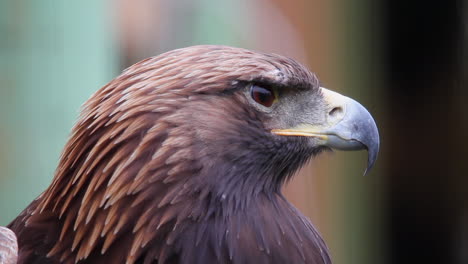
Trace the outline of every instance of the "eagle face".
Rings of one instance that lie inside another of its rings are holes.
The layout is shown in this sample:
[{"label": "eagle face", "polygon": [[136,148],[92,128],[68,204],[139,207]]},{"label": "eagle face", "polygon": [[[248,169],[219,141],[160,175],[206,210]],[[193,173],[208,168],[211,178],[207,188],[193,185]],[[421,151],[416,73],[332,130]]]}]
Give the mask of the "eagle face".
[{"label": "eagle face", "polygon": [[[248,168],[258,167],[258,172],[252,173],[257,177],[261,174],[267,174],[276,180],[276,192],[284,180],[313,155],[327,149],[334,148],[346,150],[368,149],[369,153],[368,169],[370,169],[375,161],[379,146],[378,131],[372,117],[363,106],[351,99],[320,87],[318,78],[303,66],[291,59],[276,55],[265,54],[226,47],[200,46],[186,51],[195,53],[193,61],[207,62],[202,56],[214,56],[223,60],[216,61],[210,70],[206,80],[202,73],[198,82],[192,84],[205,88],[203,102],[207,104],[200,108],[192,128],[203,130],[198,133],[204,140],[208,152],[216,149],[220,146],[230,146],[228,160],[239,162],[244,158],[250,159],[245,150],[254,155],[257,166],[249,163]],[[211,82],[214,74],[222,84],[206,90],[205,84]],[[222,156],[223,150],[216,151],[213,160]],[[215,95],[208,98],[210,91]],[[186,109],[194,110],[194,106]],[[241,157],[234,157],[237,153]]]},{"label": "eagle face", "polygon": [[321,87],[316,76],[294,60],[280,56],[223,46],[196,46],[168,52],[135,64],[94,94],[86,103],[66,145],[52,183],[9,227],[17,234],[19,243],[19,263],[122,263],[331,263],[327,248],[312,224],[281,195],[281,185],[309,159],[323,150],[332,148],[348,150],[367,149],[369,154],[368,169],[374,164],[379,146],[378,132],[374,121],[365,108],[355,101]]}]

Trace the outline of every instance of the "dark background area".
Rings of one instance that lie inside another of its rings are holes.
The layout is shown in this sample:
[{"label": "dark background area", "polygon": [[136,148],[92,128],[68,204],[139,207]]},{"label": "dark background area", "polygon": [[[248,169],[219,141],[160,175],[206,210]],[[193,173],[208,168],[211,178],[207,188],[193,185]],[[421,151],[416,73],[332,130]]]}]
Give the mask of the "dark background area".
[{"label": "dark background area", "polygon": [[386,161],[389,165],[387,193],[388,199],[388,231],[390,243],[389,252],[393,263],[468,263],[468,208],[467,125],[467,54],[468,49],[467,32],[466,1],[411,1],[394,0],[385,2],[386,17],[382,28],[385,33],[385,41],[383,52],[386,68],[383,81],[390,104],[386,120],[390,129],[391,153]]}]

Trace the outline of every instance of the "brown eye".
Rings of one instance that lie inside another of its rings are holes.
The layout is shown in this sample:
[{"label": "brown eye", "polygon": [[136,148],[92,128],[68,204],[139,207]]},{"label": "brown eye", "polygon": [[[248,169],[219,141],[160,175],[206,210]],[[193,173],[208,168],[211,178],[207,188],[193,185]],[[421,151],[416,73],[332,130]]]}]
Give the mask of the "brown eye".
[{"label": "brown eye", "polygon": [[250,90],[251,96],[255,102],[256,102],[266,107],[270,107],[273,103],[275,99],[275,95],[273,91],[270,89],[255,85],[252,85]]}]

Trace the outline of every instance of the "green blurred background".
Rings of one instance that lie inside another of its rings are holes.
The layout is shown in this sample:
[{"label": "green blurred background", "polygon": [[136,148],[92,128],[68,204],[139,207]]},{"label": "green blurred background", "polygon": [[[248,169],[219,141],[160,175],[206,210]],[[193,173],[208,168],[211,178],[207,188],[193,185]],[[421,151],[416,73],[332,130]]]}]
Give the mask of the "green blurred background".
[{"label": "green blurred background", "polygon": [[119,74],[121,70],[142,59],[173,49],[198,44],[223,44],[276,53],[293,57],[316,72],[325,86],[354,98],[364,104],[375,117],[381,133],[381,152],[375,169],[367,177],[362,177],[366,160],[365,153],[329,153],[310,162],[284,190],[288,198],[313,221],[328,242],[335,263],[347,264],[376,263],[468,263],[468,172],[467,163],[468,136],[467,91],[468,47],[467,4],[461,0],[438,1],[368,0],[232,0],[228,1],[190,0],[168,1],[161,0],[53,1],[0,0],[0,225],[6,225],[50,184],[61,151],[82,103],[95,91]]}]

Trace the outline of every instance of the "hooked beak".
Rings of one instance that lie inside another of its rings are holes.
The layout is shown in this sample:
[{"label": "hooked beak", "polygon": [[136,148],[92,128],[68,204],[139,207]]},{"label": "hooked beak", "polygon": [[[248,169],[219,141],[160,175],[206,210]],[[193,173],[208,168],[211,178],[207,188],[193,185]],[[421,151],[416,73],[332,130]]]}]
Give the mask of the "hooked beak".
[{"label": "hooked beak", "polygon": [[285,136],[299,136],[314,137],[318,139],[320,145],[340,150],[359,150],[366,149],[368,152],[368,159],[367,168],[365,174],[372,168],[376,160],[379,149],[379,133],[375,121],[367,110],[355,100],[324,88],[320,88],[327,105],[326,112],[327,117],[325,124],[302,124],[294,128],[282,129],[273,129],[272,133]]}]

